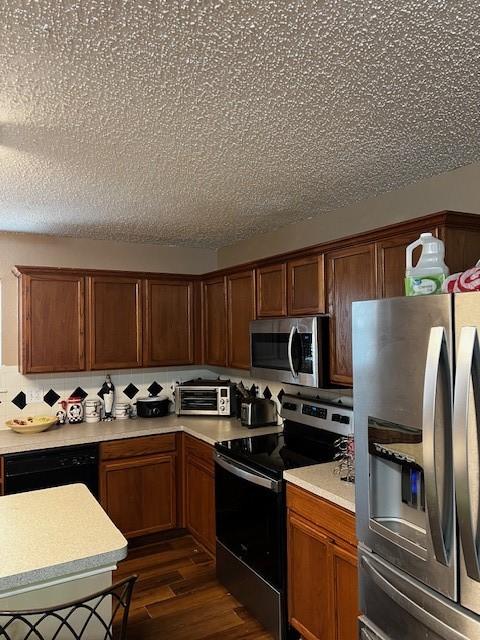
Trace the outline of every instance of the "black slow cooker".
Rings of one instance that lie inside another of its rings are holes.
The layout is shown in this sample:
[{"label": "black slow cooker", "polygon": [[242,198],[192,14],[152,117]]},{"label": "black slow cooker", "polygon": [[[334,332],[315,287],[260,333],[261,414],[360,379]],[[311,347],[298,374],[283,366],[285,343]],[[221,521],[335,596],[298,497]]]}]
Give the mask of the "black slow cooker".
[{"label": "black slow cooker", "polygon": [[136,402],[137,410],[137,416],[144,418],[162,417],[168,415],[170,402],[169,397],[148,396],[150,397],[140,398]]}]

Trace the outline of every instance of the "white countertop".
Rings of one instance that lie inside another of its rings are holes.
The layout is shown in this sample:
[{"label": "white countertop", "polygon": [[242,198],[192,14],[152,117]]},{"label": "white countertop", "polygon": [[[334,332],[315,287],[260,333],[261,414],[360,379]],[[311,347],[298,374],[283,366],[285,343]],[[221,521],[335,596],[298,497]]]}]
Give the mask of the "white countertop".
[{"label": "white countertop", "polygon": [[337,463],[333,462],[304,467],[284,472],[284,479],[289,482],[350,511],[355,513],[355,488],[354,484],[340,480],[339,476],[334,474],[333,471]]},{"label": "white countertop", "polygon": [[201,416],[187,417],[171,414],[165,417],[148,419],[140,418],[107,422],[70,424],[55,426],[44,432],[37,434],[18,434],[10,430],[6,431],[0,431],[0,455],[57,447],[68,446],[134,437],[183,431],[212,445],[219,441],[277,432],[282,431],[282,427],[271,426],[251,429],[241,426],[240,421],[234,418],[221,418],[214,416],[205,417]]},{"label": "white countertop", "polygon": [[127,541],[111,521],[84,484],[70,485],[0,497],[0,594],[21,588],[114,565],[127,555]]}]

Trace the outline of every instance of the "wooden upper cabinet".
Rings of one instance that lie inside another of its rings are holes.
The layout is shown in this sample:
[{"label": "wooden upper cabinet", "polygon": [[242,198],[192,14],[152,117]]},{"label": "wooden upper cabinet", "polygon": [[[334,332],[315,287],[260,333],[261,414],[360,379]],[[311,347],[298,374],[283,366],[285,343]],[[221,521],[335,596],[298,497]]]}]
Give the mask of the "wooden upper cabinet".
[{"label": "wooden upper cabinet", "polygon": [[193,351],[193,283],[189,281],[182,281],[155,279],[147,279],[144,284],[145,313],[144,318],[144,347],[143,362],[145,366],[159,366],[192,364],[194,360]]},{"label": "wooden upper cabinet", "polygon": [[255,281],[253,269],[248,271],[232,274],[227,277],[228,336],[228,366],[235,368],[250,369],[250,321],[255,318]]},{"label": "wooden upper cabinet", "polygon": [[306,257],[295,260],[289,261],[287,266],[288,272],[288,316],[302,315],[321,314],[325,312],[324,254],[319,255]]},{"label": "wooden upper cabinet", "polygon": [[226,366],[227,360],[227,335],[226,282],[223,276],[204,281],[203,286],[204,332],[204,357],[207,364],[219,366]]},{"label": "wooden upper cabinet", "polygon": [[327,254],[328,292],[329,312],[331,316],[330,321],[330,382],[334,384],[352,384],[352,302],[376,298],[376,270],[375,247],[373,243],[348,247]]},{"label": "wooden upper cabinet", "polygon": [[[417,231],[406,234],[402,234],[383,240],[377,242],[376,247],[378,298],[384,298],[403,296],[405,293],[405,286],[406,250],[407,246],[419,238],[420,233]],[[417,248],[414,252],[414,264],[418,259],[421,252],[421,248]],[[436,229],[426,229],[425,232],[430,232],[437,236]]]},{"label": "wooden upper cabinet", "polygon": [[98,275],[88,277],[88,360],[90,369],[131,368],[142,366],[142,282],[140,278]]},{"label": "wooden upper cabinet", "polygon": [[85,280],[82,275],[52,271],[48,273],[22,273],[20,277],[19,314],[19,356],[21,373],[31,373],[76,371],[85,370],[85,325],[84,294]]},{"label": "wooden upper cabinet", "polygon": [[277,264],[260,267],[256,270],[257,290],[257,313],[258,317],[281,317],[287,315],[286,282],[286,263]]}]

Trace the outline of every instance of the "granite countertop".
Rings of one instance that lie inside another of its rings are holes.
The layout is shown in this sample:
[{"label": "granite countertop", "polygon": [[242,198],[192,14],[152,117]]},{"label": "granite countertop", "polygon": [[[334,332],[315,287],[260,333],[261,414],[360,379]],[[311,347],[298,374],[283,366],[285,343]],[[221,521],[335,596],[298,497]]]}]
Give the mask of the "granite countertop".
[{"label": "granite countertop", "polygon": [[111,521],[87,488],[82,483],[0,497],[0,596],[14,590],[97,569],[114,565],[127,555],[127,541]]},{"label": "granite countertop", "polygon": [[289,482],[352,512],[355,513],[355,488],[354,484],[340,480],[339,476],[334,474],[333,471],[337,463],[333,462],[304,467],[284,472],[284,479]]},{"label": "granite countertop", "polygon": [[212,445],[219,441],[278,432],[283,430],[281,426],[274,426],[251,429],[241,426],[240,421],[234,418],[221,418],[214,416],[205,417],[201,416],[185,417],[172,414],[165,417],[148,419],[142,418],[95,423],[86,423],[59,425],[39,434],[18,434],[10,430],[0,430],[0,455],[58,447],[83,444],[150,435],[162,434],[183,431]]}]

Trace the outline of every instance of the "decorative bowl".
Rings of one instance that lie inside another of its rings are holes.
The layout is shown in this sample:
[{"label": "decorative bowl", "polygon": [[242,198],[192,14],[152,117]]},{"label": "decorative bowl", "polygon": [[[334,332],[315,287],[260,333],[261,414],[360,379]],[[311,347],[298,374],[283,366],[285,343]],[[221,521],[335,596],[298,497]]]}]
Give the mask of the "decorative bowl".
[{"label": "decorative bowl", "polygon": [[5,422],[6,425],[14,431],[18,433],[30,434],[39,433],[48,429],[57,422],[57,416],[32,416],[24,417],[10,419]]}]

